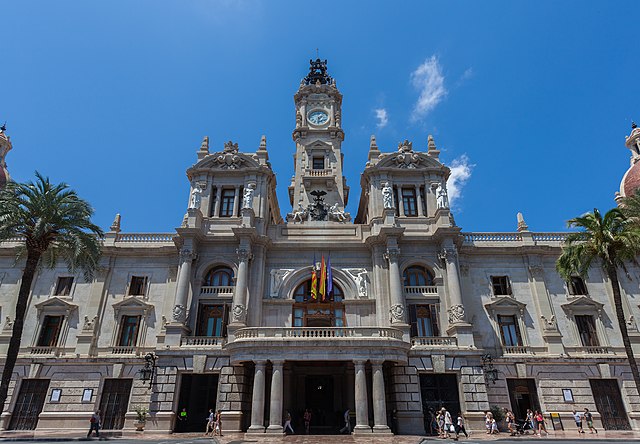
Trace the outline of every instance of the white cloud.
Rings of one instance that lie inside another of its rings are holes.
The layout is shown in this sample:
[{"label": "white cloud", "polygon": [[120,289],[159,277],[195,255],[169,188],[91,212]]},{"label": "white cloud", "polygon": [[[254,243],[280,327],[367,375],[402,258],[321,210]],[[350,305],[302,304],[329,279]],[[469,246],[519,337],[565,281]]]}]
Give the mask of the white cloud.
[{"label": "white cloud", "polygon": [[419,97],[414,107],[411,119],[415,121],[423,117],[437,105],[446,96],[447,91],[444,85],[445,78],[437,57],[434,55],[425,60],[415,71],[411,73],[411,80],[413,85],[420,93]]},{"label": "white cloud", "polygon": [[378,120],[377,127],[380,128],[384,128],[388,123],[388,114],[385,108],[374,109],[376,116]]},{"label": "white cloud", "polygon": [[475,165],[471,164],[469,159],[465,153],[458,158],[453,160],[450,166],[451,173],[447,181],[448,198],[451,206],[454,206],[456,201],[462,196],[462,190],[465,185],[472,174],[472,170]]}]

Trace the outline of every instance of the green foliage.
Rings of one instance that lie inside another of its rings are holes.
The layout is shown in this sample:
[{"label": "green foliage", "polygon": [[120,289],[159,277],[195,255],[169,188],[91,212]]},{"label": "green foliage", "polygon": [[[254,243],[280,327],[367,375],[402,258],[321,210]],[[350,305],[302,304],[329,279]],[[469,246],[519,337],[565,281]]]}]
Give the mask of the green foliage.
[{"label": "green foliage", "polygon": [[91,279],[97,266],[101,251],[102,230],[90,221],[94,211],[87,202],[79,198],[76,193],[63,183],[55,185],[36,171],[36,181],[24,183],[9,182],[0,192],[0,242],[15,238],[24,239],[24,244],[17,252],[18,258],[28,255],[30,251],[39,253],[42,265],[53,267],[61,260],[65,262],[70,272],[82,269],[87,280]]},{"label": "green foliage", "polygon": [[497,423],[504,419],[504,412],[503,408],[496,405],[492,406],[491,405],[490,411]]},{"label": "green foliage", "polygon": [[148,414],[148,410],[147,408],[143,406],[137,405],[138,406],[134,406],[134,410],[137,416],[137,421],[140,422],[146,422],[146,419]]}]

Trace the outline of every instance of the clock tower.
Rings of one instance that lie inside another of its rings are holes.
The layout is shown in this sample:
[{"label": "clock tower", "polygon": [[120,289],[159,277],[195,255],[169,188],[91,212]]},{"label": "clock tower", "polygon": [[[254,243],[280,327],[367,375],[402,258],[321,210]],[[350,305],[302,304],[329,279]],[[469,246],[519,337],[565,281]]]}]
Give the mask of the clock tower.
[{"label": "clock tower", "polygon": [[289,222],[302,223],[312,221],[322,221],[347,222],[351,217],[343,211],[348,202],[349,188],[343,175],[343,155],[340,148],[345,135],[341,127],[341,112],[342,96],[338,90],[334,79],[328,75],[326,60],[310,60],[309,73],[301,82],[298,90],[294,96],[296,115],[296,125],[292,135],[296,146],[294,161],[295,174],[289,187],[289,197],[293,210],[288,216]]}]

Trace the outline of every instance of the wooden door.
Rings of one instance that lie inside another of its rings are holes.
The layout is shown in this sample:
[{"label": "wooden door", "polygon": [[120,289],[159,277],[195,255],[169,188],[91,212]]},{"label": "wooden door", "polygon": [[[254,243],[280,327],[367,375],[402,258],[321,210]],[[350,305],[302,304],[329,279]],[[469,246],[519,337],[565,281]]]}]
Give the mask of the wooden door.
[{"label": "wooden door", "polygon": [[102,428],[108,430],[115,430],[123,428],[129,400],[132,384],[132,379],[105,379],[100,405],[102,424]]},{"label": "wooden door", "polygon": [[23,379],[16,403],[14,408],[9,427],[10,430],[35,430],[38,422],[39,415],[43,408],[50,380],[46,379]]},{"label": "wooden door", "polygon": [[616,379],[591,379],[590,382],[597,410],[600,414],[604,429],[607,430],[631,430],[619,387]]}]

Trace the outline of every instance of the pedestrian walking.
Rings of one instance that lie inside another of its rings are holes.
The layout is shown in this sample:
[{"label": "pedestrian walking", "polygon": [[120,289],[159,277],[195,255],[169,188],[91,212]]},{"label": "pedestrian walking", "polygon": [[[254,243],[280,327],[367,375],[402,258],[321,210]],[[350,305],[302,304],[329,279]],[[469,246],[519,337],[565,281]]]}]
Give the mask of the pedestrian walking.
[{"label": "pedestrian walking", "polygon": [[288,428],[291,432],[291,434],[294,434],[295,433],[291,425],[292,418],[290,413],[288,410],[285,415],[284,428],[284,433],[286,434]]},{"label": "pedestrian walking", "polygon": [[531,428],[531,430],[535,432],[536,428],[534,422],[534,415],[532,410],[531,409],[527,409],[526,416],[526,420]]},{"label": "pedestrian walking", "polygon": [[584,420],[586,421],[587,425],[587,426],[592,434],[595,432],[597,434],[598,432],[596,428],[594,427],[593,422],[593,416],[591,412],[590,412],[588,408],[584,408]]},{"label": "pedestrian walking", "polygon": [[453,425],[453,421],[450,412],[447,411],[445,407],[442,407],[441,411],[442,417],[443,415],[444,429],[444,436],[445,438],[449,438],[451,432],[455,433],[455,429]]},{"label": "pedestrian walking", "polygon": [[214,429],[213,434],[215,436],[223,436],[222,431],[222,422],[221,411],[222,410],[218,409],[215,415]]},{"label": "pedestrian walking", "polygon": [[213,434],[215,421],[215,414],[213,410],[214,409],[209,409],[209,414],[207,418],[207,422],[204,436],[208,436],[209,434]]},{"label": "pedestrian walking", "polygon": [[506,413],[505,418],[506,416],[507,427],[510,433],[510,436],[514,436],[518,433],[516,433],[515,424],[515,418],[513,413],[509,410],[505,409]]},{"label": "pedestrian walking", "polygon": [[543,415],[540,411],[536,410],[535,415],[534,413],[534,418],[537,424],[538,428],[537,434],[538,436],[542,436],[542,431],[544,431],[546,436],[547,434],[548,436],[548,430],[547,432],[546,426]]},{"label": "pedestrian walking", "polygon": [[464,433],[465,437],[469,437],[464,425],[464,420],[460,412],[459,411],[457,415],[456,428],[456,439],[457,439],[460,433]]},{"label": "pedestrian walking", "polygon": [[350,420],[350,410],[348,407],[345,411],[343,416],[345,424],[343,428],[341,428],[339,432],[341,433],[345,433],[349,434],[351,433]]},{"label": "pedestrian walking", "polygon": [[572,412],[572,414],[574,418],[579,433],[584,433],[583,427],[583,423],[582,414],[574,409]]},{"label": "pedestrian walking", "polygon": [[96,437],[100,438],[99,437],[99,431],[101,427],[101,423],[100,410],[96,410],[92,415],[90,418],[90,428],[87,434],[87,438],[90,438],[92,431],[96,430],[95,431]]},{"label": "pedestrian walking", "polygon": [[310,434],[310,426],[312,417],[312,413],[309,409],[305,409],[304,418],[304,422],[305,432],[306,434]]}]

